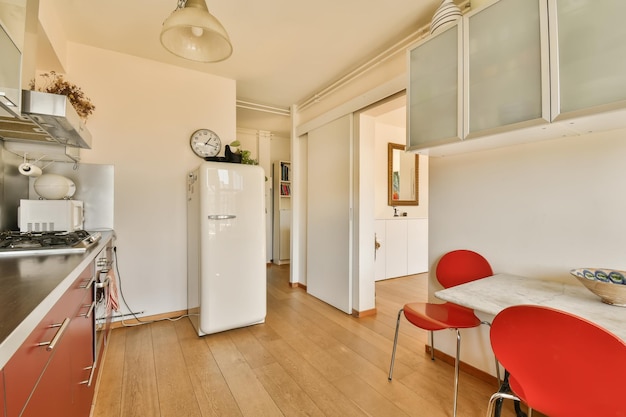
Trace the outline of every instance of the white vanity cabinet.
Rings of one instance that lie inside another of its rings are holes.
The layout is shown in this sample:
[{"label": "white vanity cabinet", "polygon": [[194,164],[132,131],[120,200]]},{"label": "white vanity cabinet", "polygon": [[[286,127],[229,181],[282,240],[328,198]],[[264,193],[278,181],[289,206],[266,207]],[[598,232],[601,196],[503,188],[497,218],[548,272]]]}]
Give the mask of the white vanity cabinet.
[{"label": "white vanity cabinet", "polygon": [[428,268],[428,219],[404,218],[400,217],[391,219],[378,219],[375,223],[376,240],[380,245],[376,251],[375,268],[375,280],[379,280],[427,272]]},{"label": "white vanity cabinet", "polygon": [[539,124],[550,123],[549,54],[547,4],[546,0],[501,0],[485,7],[468,13],[465,17],[464,32],[464,131],[467,138],[471,138]]},{"label": "white vanity cabinet", "polygon": [[418,44],[408,52],[408,60],[409,76],[407,98],[408,111],[407,124],[407,150],[416,150],[431,146],[460,141],[462,137],[462,91],[461,87],[462,77],[461,53],[462,39],[462,23],[459,19],[458,23]]},{"label": "white vanity cabinet", "polygon": [[428,272],[428,219],[407,219],[407,274],[413,274]]},{"label": "white vanity cabinet", "polygon": [[387,247],[385,264],[386,278],[396,277],[408,275],[408,266],[407,262],[408,256],[408,240],[407,221],[402,219],[396,220],[386,220],[386,241]]},{"label": "white vanity cabinet", "polygon": [[552,75],[551,73],[552,97],[552,119],[558,120],[616,109],[626,108],[626,34],[626,26],[622,21],[626,15],[626,1],[608,0],[550,0],[549,4]]}]

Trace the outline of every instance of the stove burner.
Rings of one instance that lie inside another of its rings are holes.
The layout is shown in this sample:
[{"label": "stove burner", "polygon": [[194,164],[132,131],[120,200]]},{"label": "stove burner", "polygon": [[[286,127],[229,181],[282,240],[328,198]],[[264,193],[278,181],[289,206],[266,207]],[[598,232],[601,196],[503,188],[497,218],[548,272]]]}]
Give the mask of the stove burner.
[{"label": "stove burner", "polygon": [[0,249],[14,249],[27,248],[32,249],[39,248],[43,249],[47,248],[70,247],[80,242],[90,236],[88,232],[80,230],[72,232],[24,232],[10,231],[0,232]]},{"label": "stove burner", "polygon": [[0,232],[0,256],[5,256],[13,253],[27,255],[69,253],[84,252],[89,247],[95,243],[100,239],[101,234],[97,232],[93,234],[83,230],[78,230],[71,232],[30,232],[8,231]]}]

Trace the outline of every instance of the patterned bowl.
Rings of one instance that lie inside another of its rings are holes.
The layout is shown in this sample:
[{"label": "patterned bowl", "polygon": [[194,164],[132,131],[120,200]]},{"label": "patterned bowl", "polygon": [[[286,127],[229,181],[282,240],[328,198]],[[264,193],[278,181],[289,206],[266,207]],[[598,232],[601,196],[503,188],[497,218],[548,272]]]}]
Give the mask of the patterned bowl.
[{"label": "patterned bowl", "polygon": [[576,277],[587,289],[599,297],[605,303],[616,306],[626,307],[626,271],[613,270],[609,269],[589,268],[572,269],[570,273]]}]

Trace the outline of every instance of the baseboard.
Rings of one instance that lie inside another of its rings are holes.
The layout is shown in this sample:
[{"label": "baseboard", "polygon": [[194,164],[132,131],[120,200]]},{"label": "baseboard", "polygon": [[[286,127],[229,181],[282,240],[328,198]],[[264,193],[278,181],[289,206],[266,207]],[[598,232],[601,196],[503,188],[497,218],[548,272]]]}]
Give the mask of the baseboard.
[{"label": "baseboard", "polygon": [[356,318],[361,318],[375,315],[378,313],[377,312],[376,308],[373,309],[361,311],[353,310],[352,315],[352,316]]},{"label": "baseboard", "polygon": [[306,285],[299,282],[290,282],[290,286],[293,288],[301,288],[306,291],[307,290],[307,286]]},{"label": "baseboard", "polygon": [[[361,318],[369,316],[376,315],[377,311],[376,308],[373,309],[361,311],[353,310],[352,312],[352,316],[356,318]],[[307,290],[307,286],[306,285],[299,282],[290,282],[289,285],[293,288],[300,288],[306,291]]]},{"label": "baseboard", "polygon": [[114,329],[123,327],[126,325],[133,325],[140,324],[143,322],[148,322],[157,321],[165,319],[170,319],[177,318],[183,316],[187,314],[187,310],[179,310],[181,311],[176,311],[154,315],[148,316],[143,316],[139,317],[139,320],[132,318],[124,319],[122,324],[122,320],[113,321],[111,324],[111,328]]},{"label": "baseboard", "polygon": [[[459,369],[466,373],[480,380],[493,385],[497,387],[498,382],[496,377],[486,372],[461,361],[459,365]],[[435,358],[443,361],[452,366],[454,366],[455,358],[439,350],[435,349]],[[425,345],[425,350],[428,355],[432,354],[431,353],[431,349],[429,344]]]}]

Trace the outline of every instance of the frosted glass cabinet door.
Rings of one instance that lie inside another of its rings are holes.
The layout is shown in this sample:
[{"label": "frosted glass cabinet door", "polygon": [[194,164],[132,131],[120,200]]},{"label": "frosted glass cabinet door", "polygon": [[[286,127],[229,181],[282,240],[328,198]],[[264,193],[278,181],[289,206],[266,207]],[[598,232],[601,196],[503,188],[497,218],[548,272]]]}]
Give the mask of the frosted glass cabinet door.
[{"label": "frosted glass cabinet door", "polygon": [[548,122],[550,117],[549,62],[547,15],[547,0],[500,0],[485,8],[467,14],[465,25],[465,84],[465,129],[468,137],[472,137],[514,129]]},{"label": "frosted glass cabinet door", "polygon": [[409,68],[407,150],[416,150],[435,145],[462,140],[462,105],[460,85],[462,80],[461,49],[461,20],[459,23],[420,43],[408,52]]},{"label": "frosted glass cabinet door", "polygon": [[626,1],[620,0],[550,0],[551,54],[553,65],[552,81],[553,87],[553,101],[552,118],[557,119],[626,107],[626,26],[623,21],[626,16]]}]

